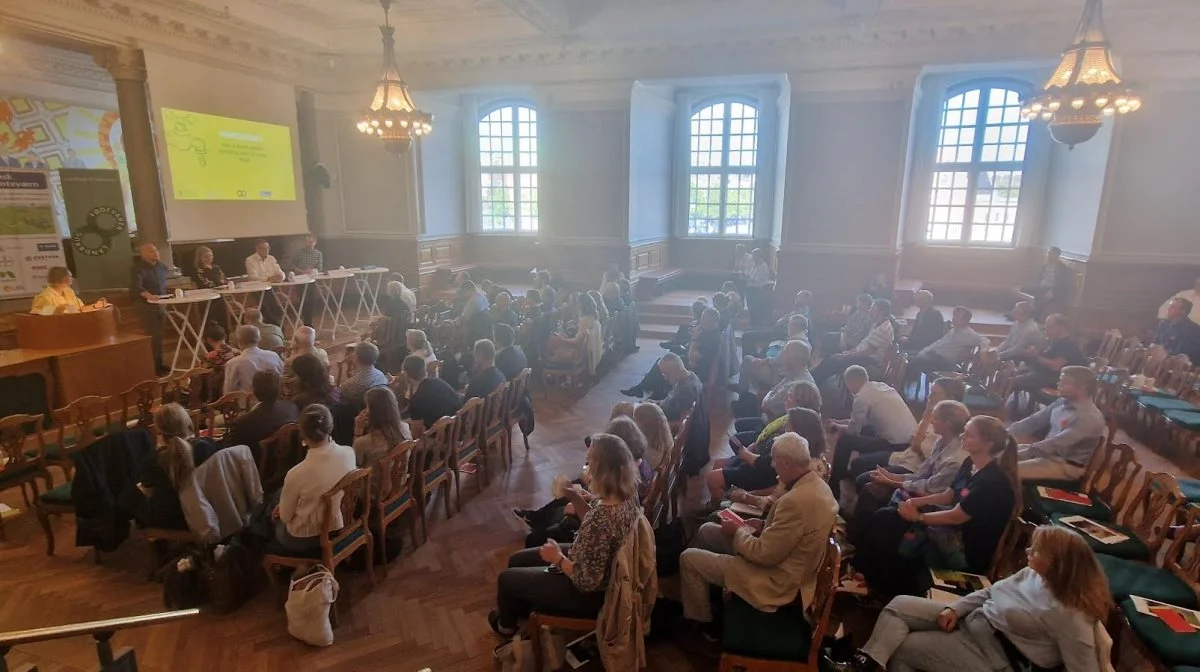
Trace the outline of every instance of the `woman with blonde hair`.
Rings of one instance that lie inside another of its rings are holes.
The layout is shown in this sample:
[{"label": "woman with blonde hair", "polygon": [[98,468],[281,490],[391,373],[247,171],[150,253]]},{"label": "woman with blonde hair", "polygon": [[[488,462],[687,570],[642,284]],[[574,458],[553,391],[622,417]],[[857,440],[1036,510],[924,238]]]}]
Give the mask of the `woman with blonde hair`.
[{"label": "woman with blonde hair", "polygon": [[634,417],[635,407],[633,403],[624,401],[614,404],[610,416],[610,420],[623,416],[632,418]]},{"label": "woman with blonde hair", "polygon": [[379,461],[399,443],[412,439],[410,426],[401,417],[398,401],[393,391],[388,387],[376,387],[368,390],[364,395],[365,407],[355,419],[355,439],[352,446],[356,457],[356,463],[359,468],[371,468],[373,472],[372,494],[377,500],[382,493],[390,492],[390,482],[385,482],[390,476],[379,469]]},{"label": "woman with blonde hair", "polygon": [[186,409],[174,402],[156,408],[152,416],[156,435],[157,449],[151,461],[143,466],[138,488],[144,498],[135,517],[143,526],[170,529],[187,529],[187,524],[180,504],[179,493],[190,481],[194,470],[219,450],[220,446],[211,440],[196,437],[191,419]]},{"label": "woman with blonde hair", "polygon": [[566,495],[577,511],[586,512],[573,544],[560,546],[557,541],[549,540],[539,548],[519,551],[510,557],[509,567],[499,575],[497,588],[497,607],[487,618],[495,633],[510,638],[517,630],[520,621],[533,611],[554,615],[593,619],[601,610],[616,554],[641,514],[637,491],[637,471],[631,451],[621,439],[610,434],[597,434],[590,437],[587,458],[590,476],[589,488],[592,499],[588,502],[581,487],[573,486]]},{"label": "woman with blonde hair", "polygon": [[194,256],[194,275],[193,279],[198,287],[204,289],[212,289],[226,284],[227,280],[220,266],[214,264],[214,254],[211,248],[201,245],[196,248]]},{"label": "woman with blonde hair", "polygon": [[1016,467],[1017,444],[999,419],[988,416],[976,416],[967,423],[962,435],[962,448],[967,455],[949,487],[939,492],[923,496],[912,496],[899,492],[899,505],[879,509],[872,515],[856,555],[856,568],[863,573],[872,588],[885,594],[924,594],[929,582],[927,567],[933,566],[985,575],[989,573],[993,557],[1006,528],[1020,509],[1020,491]]},{"label": "woman with blonde hair", "polygon": [[1064,668],[1069,671],[1111,669],[1107,661],[1111,644],[1102,633],[1111,605],[1107,579],[1093,552],[1081,537],[1063,528],[1044,526],[1035,529],[1027,552],[1028,566],[1011,576],[946,605],[929,599],[904,596],[894,598],[881,613],[869,641],[851,662],[854,670],[923,670],[929,672],[959,672],[965,670],[1010,670],[1012,658],[1004,645],[1037,668]]},{"label": "woman with blonde hair", "polygon": [[674,443],[669,422],[660,405],[651,403],[640,403],[634,409],[633,418],[645,437],[647,443],[645,457],[654,469],[666,467],[671,455]]},{"label": "woman with blonde hair", "polygon": [[416,354],[421,356],[425,360],[427,364],[437,361],[437,357],[434,351],[433,347],[429,341],[425,332],[418,329],[408,329],[406,332],[406,344],[410,354]]}]

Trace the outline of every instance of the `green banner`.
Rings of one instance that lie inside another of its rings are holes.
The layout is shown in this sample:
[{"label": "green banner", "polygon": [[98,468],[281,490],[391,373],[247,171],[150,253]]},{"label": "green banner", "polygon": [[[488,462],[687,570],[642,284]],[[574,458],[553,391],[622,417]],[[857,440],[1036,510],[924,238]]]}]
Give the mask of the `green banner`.
[{"label": "green banner", "polygon": [[86,290],[117,288],[128,287],[131,259],[130,234],[124,208],[124,199],[118,171],[99,169],[63,169],[59,170],[64,203],[71,237],[69,242],[74,262],[78,288]]}]

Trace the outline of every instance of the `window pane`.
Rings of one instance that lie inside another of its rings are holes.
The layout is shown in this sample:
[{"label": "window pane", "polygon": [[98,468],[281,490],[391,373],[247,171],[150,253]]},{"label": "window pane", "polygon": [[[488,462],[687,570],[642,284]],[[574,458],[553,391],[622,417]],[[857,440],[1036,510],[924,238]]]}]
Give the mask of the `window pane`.
[{"label": "window pane", "polygon": [[689,210],[688,231],[689,235],[719,235],[720,231],[721,212],[721,175],[700,174],[691,176],[689,188]]},{"label": "window pane", "polygon": [[950,224],[961,224],[964,220],[967,194],[968,174],[964,172],[953,172],[939,171],[934,174],[929,220],[926,232],[926,240],[943,242],[958,239],[949,237],[951,230]]},{"label": "window pane", "polygon": [[755,188],[755,175],[728,175],[726,185],[727,192],[726,199],[725,234],[730,235],[748,236],[752,234],[754,214]]},{"label": "window pane", "polygon": [[516,205],[512,174],[492,173],[483,173],[481,177],[482,192],[481,197],[481,228],[485,231],[515,231],[515,223]]},{"label": "window pane", "polygon": [[538,165],[537,120],[536,110],[526,106],[510,105],[493,110],[483,117],[478,124],[481,174],[481,215],[480,228],[485,231],[537,231],[537,176],[534,170]]},{"label": "window pane", "polygon": [[520,174],[519,179],[520,188],[518,193],[519,201],[519,207],[518,230],[532,232],[538,231],[538,197],[537,174]]},{"label": "window pane", "polygon": [[758,111],[754,106],[741,102],[717,102],[699,109],[690,117],[689,164],[694,171],[689,177],[688,234],[700,236],[751,236],[753,232],[756,181],[753,169],[757,167]]}]

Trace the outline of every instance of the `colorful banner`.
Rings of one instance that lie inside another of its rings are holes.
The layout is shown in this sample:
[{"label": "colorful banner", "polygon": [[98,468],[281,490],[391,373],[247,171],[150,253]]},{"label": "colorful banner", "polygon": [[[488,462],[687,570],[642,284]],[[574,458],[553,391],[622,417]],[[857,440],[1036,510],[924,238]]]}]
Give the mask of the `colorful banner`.
[{"label": "colorful banner", "polygon": [[44,287],[47,273],[52,266],[66,266],[52,202],[52,190],[48,171],[7,168],[0,167],[0,299],[33,295]]},{"label": "colorful banner", "polygon": [[58,171],[70,234],[70,241],[77,279],[78,288],[86,290],[96,289],[123,288],[128,285],[131,260],[130,234],[123,201],[122,183],[118,171],[62,168]]}]

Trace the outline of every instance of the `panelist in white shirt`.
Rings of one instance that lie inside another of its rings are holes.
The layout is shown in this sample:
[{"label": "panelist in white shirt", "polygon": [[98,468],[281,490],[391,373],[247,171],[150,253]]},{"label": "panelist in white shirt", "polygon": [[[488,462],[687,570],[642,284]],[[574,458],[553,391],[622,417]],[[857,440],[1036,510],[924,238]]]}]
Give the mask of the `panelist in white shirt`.
[{"label": "panelist in white shirt", "polygon": [[[264,239],[260,239],[256,244],[255,253],[246,258],[245,267],[247,279],[251,281],[275,283],[283,281],[286,277],[275,257],[270,254],[270,243]],[[261,308],[263,316],[266,322],[277,325],[282,325],[283,312],[272,292],[265,292]]]}]

